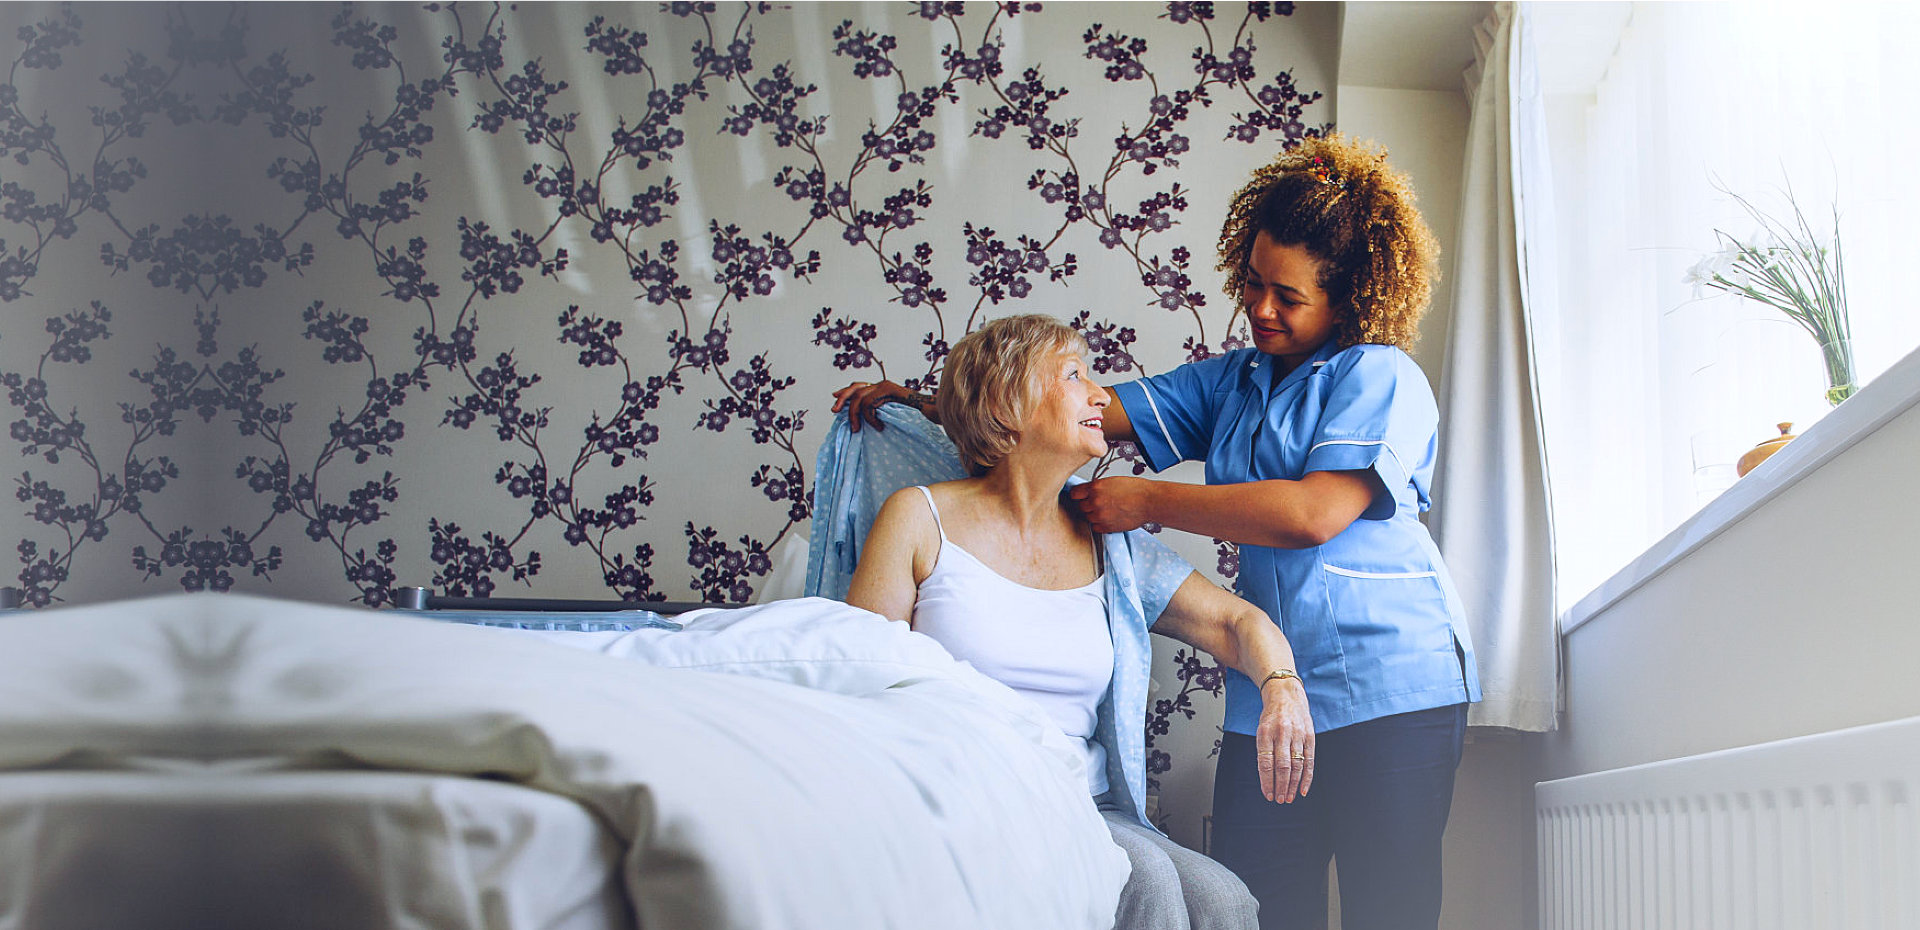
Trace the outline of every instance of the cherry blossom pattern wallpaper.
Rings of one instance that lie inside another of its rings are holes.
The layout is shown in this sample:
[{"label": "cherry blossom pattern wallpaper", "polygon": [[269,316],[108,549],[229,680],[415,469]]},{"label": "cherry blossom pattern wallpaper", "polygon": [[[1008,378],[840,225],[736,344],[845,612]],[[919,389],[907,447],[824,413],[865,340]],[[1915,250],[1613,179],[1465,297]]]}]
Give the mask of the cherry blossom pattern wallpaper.
[{"label": "cherry blossom pattern wallpaper", "polygon": [[[1336,24],[1330,5],[1029,3],[675,4],[5,4],[0,17],[0,384],[6,389],[9,579],[33,607],[210,588],[381,607],[395,585],[419,584],[458,594],[748,602],[809,531],[813,466],[835,389],[856,378],[935,386],[950,342],[995,315],[1050,311],[1086,334],[1100,378],[1125,380],[1240,344],[1213,247],[1226,200],[1252,168],[1330,123]],[[1150,717],[1155,780],[1210,770],[1220,679],[1209,657],[1169,648]],[[1231,546],[1166,536],[1208,574],[1231,581]],[[1124,447],[1099,467],[1143,471]]]}]

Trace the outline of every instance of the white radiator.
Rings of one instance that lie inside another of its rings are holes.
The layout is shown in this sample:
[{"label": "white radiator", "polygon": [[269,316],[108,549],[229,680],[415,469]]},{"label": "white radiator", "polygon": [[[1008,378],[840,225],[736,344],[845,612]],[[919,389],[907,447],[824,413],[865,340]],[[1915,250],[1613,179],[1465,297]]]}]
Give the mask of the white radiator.
[{"label": "white radiator", "polygon": [[1536,786],[1540,930],[1920,930],[1920,717],[1541,783]]}]

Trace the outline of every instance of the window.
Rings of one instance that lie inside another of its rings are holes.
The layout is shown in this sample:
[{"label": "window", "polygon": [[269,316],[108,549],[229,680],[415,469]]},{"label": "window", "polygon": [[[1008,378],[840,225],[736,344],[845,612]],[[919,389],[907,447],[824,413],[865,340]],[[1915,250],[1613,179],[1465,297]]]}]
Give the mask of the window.
[{"label": "window", "polygon": [[[1715,229],[1746,237],[1755,224],[1723,189],[1740,194],[1775,216],[1785,211],[1787,186],[1818,229],[1830,232],[1832,206],[1838,206],[1858,382],[1865,385],[1920,344],[1920,312],[1901,273],[1915,265],[1907,254],[1920,186],[1909,163],[1920,142],[1909,93],[1920,84],[1920,59],[1905,45],[1920,26],[1920,12],[1903,6],[1871,4],[1822,10],[1780,3],[1529,4],[1541,51],[1557,231],[1558,305],[1535,309],[1535,344],[1555,513],[1562,612],[1732,484],[1737,457],[1791,420],[1797,433],[1828,412],[1820,347],[1785,316],[1752,301],[1696,290],[1685,280],[1689,267],[1718,247]],[[1614,15],[1610,28],[1594,29],[1594,10]]]}]

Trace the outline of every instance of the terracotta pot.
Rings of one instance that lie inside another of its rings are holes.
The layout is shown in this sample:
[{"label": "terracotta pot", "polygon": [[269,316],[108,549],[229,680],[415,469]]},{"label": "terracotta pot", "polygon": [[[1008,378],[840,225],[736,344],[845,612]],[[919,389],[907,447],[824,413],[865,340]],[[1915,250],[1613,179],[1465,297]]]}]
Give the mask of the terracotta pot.
[{"label": "terracotta pot", "polygon": [[1743,477],[1765,460],[1781,449],[1796,437],[1789,432],[1792,426],[1791,422],[1777,423],[1781,436],[1765,440],[1741,456],[1736,465],[1737,474]]}]

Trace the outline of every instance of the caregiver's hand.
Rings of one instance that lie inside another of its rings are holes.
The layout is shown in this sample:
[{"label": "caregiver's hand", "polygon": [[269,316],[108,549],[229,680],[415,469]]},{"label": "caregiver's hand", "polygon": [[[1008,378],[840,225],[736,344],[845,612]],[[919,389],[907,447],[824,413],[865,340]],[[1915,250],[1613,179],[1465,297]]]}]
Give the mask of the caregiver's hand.
[{"label": "caregiver's hand", "polygon": [[855,382],[833,393],[835,400],[831,410],[836,413],[845,408],[848,412],[850,431],[858,433],[863,421],[872,425],[877,430],[885,430],[878,416],[877,408],[886,403],[904,400],[912,393],[903,386],[887,379],[877,383]]},{"label": "caregiver's hand", "polygon": [[1068,490],[1068,495],[1096,532],[1105,533],[1131,531],[1150,521],[1149,510],[1155,482],[1135,477],[1107,477],[1075,486]]},{"label": "caregiver's hand", "polygon": [[1261,689],[1263,709],[1256,731],[1256,760],[1263,794],[1270,801],[1288,803],[1307,794],[1312,781],[1316,748],[1315,734],[1304,687],[1298,678],[1269,679]]}]

